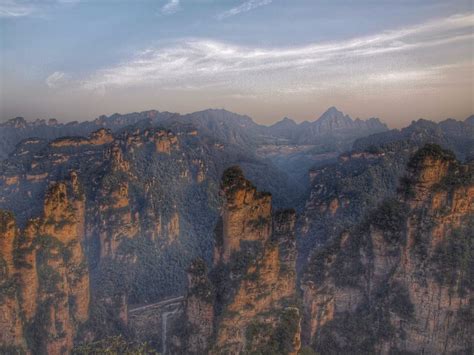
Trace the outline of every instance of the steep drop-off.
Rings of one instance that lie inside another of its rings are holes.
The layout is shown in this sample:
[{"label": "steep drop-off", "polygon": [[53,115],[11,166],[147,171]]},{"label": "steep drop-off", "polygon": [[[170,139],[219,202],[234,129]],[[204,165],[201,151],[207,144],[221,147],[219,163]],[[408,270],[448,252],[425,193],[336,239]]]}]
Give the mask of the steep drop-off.
[{"label": "steep drop-off", "polygon": [[185,313],[186,333],[173,343],[178,352],[201,354],[208,352],[212,354],[265,353],[282,354],[296,354],[300,347],[300,314],[296,304],[295,283],[296,279],[295,264],[295,212],[290,210],[272,212],[271,194],[259,192],[244,176],[240,168],[235,167],[225,170],[222,181],[222,190],[225,200],[220,219],[216,228],[216,242],[213,266],[208,274],[203,261],[196,260],[189,269],[189,290],[186,300]]},{"label": "steep drop-off", "polygon": [[304,313],[303,340],[317,351],[323,353],[409,352],[414,353],[468,353],[472,351],[473,319],[472,313],[473,269],[474,191],[473,166],[459,164],[452,154],[435,145],[427,145],[416,153],[408,165],[408,175],[403,179],[397,197],[387,199],[360,224],[343,233],[328,246],[312,256],[302,282],[304,298]]},{"label": "steep drop-off", "polygon": [[437,123],[421,119],[400,130],[393,130],[368,136],[355,141],[352,151],[341,154],[335,162],[313,167],[310,171],[310,191],[300,220],[298,232],[299,237],[298,244],[298,270],[303,269],[311,251],[339,234],[344,230],[360,222],[367,212],[374,209],[387,197],[395,197],[399,181],[405,173],[406,166],[411,156],[426,144],[435,144],[453,150],[459,160],[469,160],[474,148],[474,127],[471,120],[459,121],[450,119]]},{"label": "steep drop-off", "polygon": [[9,352],[24,351],[35,354],[59,354],[68,353],[72,348],[78,329],[89,317],[89,275],[83,249],[84,235],[84,196],[73,172],[68,183],[62,182],[56,183],[51,186],[45,196],[42,216],[28,221],[26,226],[22,231],[17,227],[13,214],[6,211],[1,211],[0,230],[0,257],[2,278],[0,297],[0,344],[2,351]]}]

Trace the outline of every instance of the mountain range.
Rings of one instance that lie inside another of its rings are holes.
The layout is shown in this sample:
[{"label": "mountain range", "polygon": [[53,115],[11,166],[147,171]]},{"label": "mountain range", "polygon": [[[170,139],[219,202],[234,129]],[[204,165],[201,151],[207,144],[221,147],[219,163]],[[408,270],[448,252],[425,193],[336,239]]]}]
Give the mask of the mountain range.
[{"label": "mountain range", "polygon": [[331,107],[326,111],[316,120],[312,122],[305,121],[300,124],[296,124],[293,120],[286,118],[270,126],[268,130],[272,136],[285,138],[297,144],[312,144],[316,143],[321,139],[333,139],[338,138],[351,140],[355,138],[388,130],[387,126],[377,118],[370,118],[366,120],[362,120],[358,118],[354,120],[350,116],[345,114],[334,107]]},{"label": "mountain range", "polygon": [[0,335],[0,352],[45,354],[102,353],[111,348],[120,353],[161,351],[168,354],[270,353],[276,354],[421,352],[468,352],[472,347],[472,315],[467,311],[472,294],[472,236],[474,117],[461,121],[447,120],[437,123],[421,119],[400,130],[390,130],[377,119],[355,120],[331,107],[317,121],[298,124],[287,118],[269,127],[256,124],[251,118],[222,110],[207,110],[185,115],[155,111],[98,117],[95,121],[61,124],[54,120],[28,122],[18,117],[0,125],[3,158],[0,162]]},{"label": "mountain range", "polygon": [[0,125],[0,134],[3,142],[1,148],[0,157],[6,157],[22,139],[33,137],[48,139],[52,139],[63,136],[80,135],[87,135],[100,128],[107,128],[115,132],[127,126],[134,125],[161,125],[165,127],[170,127],[176,122],[183,124],[190,124],[199,129],[204,133],[225,141],[231,143],[259,145],[267,139],[284,139],[295,144],[315,144],[319,138],[333,135],[337,137],[353,139],[368,134],[387,130],[387,126],[375,118],[364,121],[359,119],[353,120],[348,116],[339,111],[335,107],[331,107],[318,119],[313,122],[304,122],[299,125],[287,118],[268,127],[255,123],[250,117],[237,114],[224,110],[211,109],[184,115],[167,112],[159,112],[155,110],[126,114],[114,114],[110,116],[102,116],[92,121],[60,123],[55,119],[28,121],[21,117],[10,119]]}]

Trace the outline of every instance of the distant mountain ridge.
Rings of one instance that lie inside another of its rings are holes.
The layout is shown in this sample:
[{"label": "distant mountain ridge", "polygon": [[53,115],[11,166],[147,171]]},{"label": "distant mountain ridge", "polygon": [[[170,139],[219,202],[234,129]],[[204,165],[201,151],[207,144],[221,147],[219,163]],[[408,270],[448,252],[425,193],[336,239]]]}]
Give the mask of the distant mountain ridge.
[{"label": "distant mountain ridge", "polygon": [[330,107],[316,120],[312,122],[307,121],[297,124],[292,120],[286,117],[282,120],[270,126],[268,130],[272,135],[279,136],[289,139],[298,144],[313,144],[323,136],[327,136],[349,138],[357,138],[366,135],[387,131],[388,129],[387,125],[381,122],[379,118],[370,118],[366,120],[362,120],[358,118],[353,119],[348,115],[340,111],[335,107]]},{"label": "distant mountain ridge", "polygon": [[435,143],[447,148],[456,153],[459,160],[472,159],[474,156],[474,116],[470,116],[463,121],[460,121],[449,118],[438,123],[424,119],[419,119],[413,122],[408,126],[400,130],[396,129],[368,136],[358,139],[354,142],[353,149],[359,151],[368,149],[372,147],[381,147],[401,141],[407,141],[420,147],[427,143]]},{"label": "distant mountain ridge", "polygon": [[138,124],[142,126],[160,126],[171,127],[175,122],[186,123],[192,125],[203,132],[228,142],[253,146],[276,139],[285,140],[290,144],[311,144],[320,143],[321,138],[334,137],[352,140],[363,136],[388,130],[387,126],[377,118],[371,118],[367,120],[354,119],[331,106],[320,118],[313,122],[305,122],[298,124],[287,118],[270,126],[266,126],[255,123],[249,116],[237,114],[223,109],[209,109],[182,115],[178,113],[164,112],[153,110],[123,114],[103,115],[91,121],[60,123],[56,119],[28,121],[21,117],[17,117],[0,124],[0,136],[2,142],[0,146],[0,158],[5,158],[13,151],[15,146],[24,139],[34,137],[49,140],[64,136],[85,136],[101,128],[107,128],[115,132],[127,126]]}]

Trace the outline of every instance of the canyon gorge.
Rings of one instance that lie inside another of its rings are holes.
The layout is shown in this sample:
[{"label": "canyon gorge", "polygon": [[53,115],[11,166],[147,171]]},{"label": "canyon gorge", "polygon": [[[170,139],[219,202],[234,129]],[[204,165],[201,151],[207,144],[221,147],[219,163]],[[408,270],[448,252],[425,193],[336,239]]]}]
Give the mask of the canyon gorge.
[{"label": "canyon gorge", "polygon": [[379,119],[355,120],[332,107],[316,121],[298,124],[287,118],[269,127],[256,124],[248,117],[221,110],[208,110],[186,115],[155,111],[98,117],[95,121],[64,123],[16,118],[0,125],[2,139],[0,169],[0,354],[96,354],[111,346],[118,353],[214,354],[471,353],[473,333],[472,294],[474,207],[474,120],[458,121],[450,119],[437,123],[421,119],[400,130],[389,130]]}]

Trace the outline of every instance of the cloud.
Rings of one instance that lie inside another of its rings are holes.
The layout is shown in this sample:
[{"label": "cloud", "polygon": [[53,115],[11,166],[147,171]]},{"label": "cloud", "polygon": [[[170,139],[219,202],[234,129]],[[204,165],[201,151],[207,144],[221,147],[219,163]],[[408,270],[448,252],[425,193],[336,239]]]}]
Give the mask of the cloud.
[{"label": "cloud", "polygon": [[68,80],[68,76],[65,72],[56,71],[47,77],[45,81],[46,84],[49,88],[54,89],[58,88],[66,84]]},{"label": "cloud", "polygon": [[247,12],[259,7],[270,4],[274,0],[250,0],[246,1],[240,5],[223,12],[216,17],[220,20],[237,15],[241,13]]},{"label": "cloud", "polygon": [[[364,76],[373,81],[399,82],[425,78],[426,71],[420,72],[420,66],[433,66],[433,62],[421,63],[414,54],[421,55],[428,53],[427,49],[441,48],[443,55],[449,52],[449,46],[468,44],[474,39],[473,27],[474,14],[463,14],[431,21],[415,26],[380,33],[375,35],[328,43],[317,43],[296,47],[272,48],[245,47],[207,39],[194,39],[182,40],[167,46],[148,49],[137,54],[130,60],[95,72],[81,82],[81,87],[90,90],[101,90],[149,85],[164,88],[174,88],[224,86],[239,86],[249,90],[266,84],[271,85],[280,84],[288,89],[315,88],[314,80],[318,80],[327,85],[330,81],[342,83],[349,78],[357,75],[363,80]],[[415,59],[406,64],[407,56]]]},{"label": "cloud", "polygon": [[32,3],[28,2],[23,2],[12,0],[2,0],[0,3],[0,17],[21,17],[30,15],[37,10],[36,6]]},{"label": "cloud", "polygon": [[24,0],[0,0],[0,18],[14,18],[31,16],[40,14],[46,10],[51,8],[55,6],[73,4],[77,3],[81,0],[54,0],[46,1]]},{"label": "cloud", "polygon": [[180,10],[180,0],[169,0],[161,9],[161,13],[164,15],[170,15],[175,13]]}]

